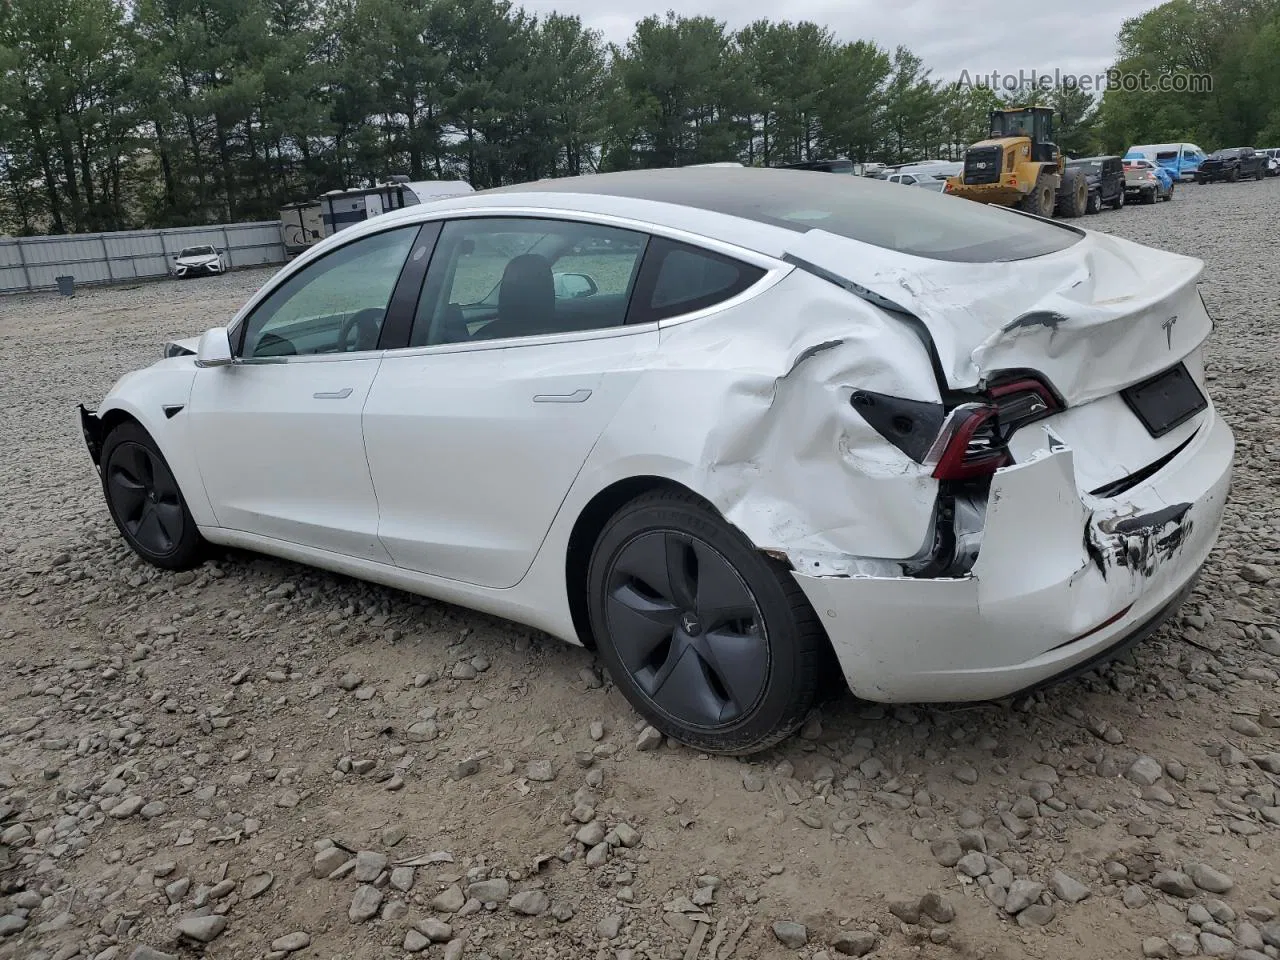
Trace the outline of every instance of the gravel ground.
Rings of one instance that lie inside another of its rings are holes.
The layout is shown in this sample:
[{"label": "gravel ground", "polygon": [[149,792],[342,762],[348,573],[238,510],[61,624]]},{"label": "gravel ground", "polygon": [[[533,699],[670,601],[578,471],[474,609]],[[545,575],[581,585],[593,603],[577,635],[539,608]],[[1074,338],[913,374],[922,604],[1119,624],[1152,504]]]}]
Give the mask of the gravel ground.
[{"label": "gravel ground", "polygon": [[1280,608],[1280,418],[1276,362],[1280,260],[1273,254],[1280,179],[1179,189],[1173,203],[1097,214],[1086,225],[1205,258],[1204,295],[1219,324],[1208,349],[1216,401],[1239,437],[1237,482],[1222,539],[1194,600],[1132,659],[1016,702],[943,709],[830,703],[796,737],[752,762],[702,756],[645,732],[589,654],[495,619],[261,557],[231,552],[193,573],[169,575],[138,564],[113,529],[78,431],[73,404],[96,401],[120,373],[152,361],[164,340],[222,322],[267,273],[82,292],[73,302],[45,296],[0,300],[0,482],[0,958],[377,957],[723,960],[727,958],[1096,958],[1206,956],[1251,960],[1280,956]]}]

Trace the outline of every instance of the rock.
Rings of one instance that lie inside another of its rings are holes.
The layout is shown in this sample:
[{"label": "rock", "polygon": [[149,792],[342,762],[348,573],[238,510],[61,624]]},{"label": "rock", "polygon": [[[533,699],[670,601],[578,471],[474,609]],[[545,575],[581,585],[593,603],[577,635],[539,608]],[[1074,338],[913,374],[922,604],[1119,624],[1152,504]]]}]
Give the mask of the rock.
[{"label": "rock", "polygon": [[1046,764],[1033,764],[1022,771],[1021,778],[1027,781],[1048,783],[1056,786],[1059,782],[1059,777],[1055,768]]},{"label": "rock", "polygon": [[278,938],[271,943],[272,950],[281,952],[290,953],[304,949],[310,945],[312,938],[305,932],[294,932]]},{"label": "rock", "polygon": [[374,851],[359,851],[355,858],[355,879],[361,883],[374,883],[385,869],[388,863],[387,855]]},{"label": "rock", "polygon": [[344,851],[336,847],[330,847],[316,854],[313,867],[313,875],[317,878],[323,878],[327,877],[346,864],[349,858]]},{"label": "rock", "polygon": [[1201,951],[1204,955],[1214,958],[1224,958],[1230,960],[1236,955],[1236,947],[1233,941],[1224,937],[1208,932],[1201,932],[1198,937]]},{"label": "rock", "polygon": [[207,943],[211,942],[224,932],[227,926],[227,920],[224,916],[214,914],[205,916],[188,916],[178,922],[178,931],[180,935],[201,943]]},{"label": "rock", "polygon": [[1085,884],[1062,871],[1055,871],[1049,882],[1049,888],[1055,896],[1067,903],[1075,904],[1091,896],[1091,889]]},{"label": "rock", "polygon": [[1265,945],[1280,949],[1280,921],[1272,921],[1263,923],[1260,927],[1259,932]]},{"label": "rock", "polygon": [[774,935],[778,941],[788,948],[797,950],[805,946],[808,941],[807,928],[802,924],[792,921],[778,921],[773,923],[772,928]]},{"label": "rock", "polygon": [[1125,778],[1139,785],[1148,786],[1153,784],[1163,776],[1163,769],[1160,763],[1150,756],[1143,755],[1134,760],[1125,772]]},{"label": "rock", "polygon": [[348,912],[350,923],[362,923],[376,915],[382,903],[383,897],[383,892],[370,884],[361,884],[354,893]]},{"label": "rock", "polygon": [[603,842],[589,849],[584,861],[588,867],[596,868],[604,865],[608,861],[610,853],[610,848],[608,842]]},{"label": "rock", "polygon": [[168,953],[162,952],[147,945],[138,945],[129,956],[129,960],[179,960],[178,956]]},{"label": "rock", "polygon": [[662,745],[664,737],[662,733],[652,726],[646,726],[640,734],[636,744],[636,749],[640,751],[650,751],[655,750]]},{"label": "rock", "polygon": [[448,942],[442,956],[442,960],[461,960],[465,947],[465,941],[461,939],[455,939]]},{"label": "rock", "polygon": [[555,772],[552,763],[549,759],[537,759],[529,761],[526,767],[525,775],[528,780],[539,782],[549,782],[555,779]]},{"label": "rock", "polygon": [[963,765],[953,770],[953,777],[958,781],[967,785],[972,785],[976,784],[979,776],[978,771],[974,767],[967,765]]},{"label": "rock", "polygon": [[1247,737],[1258,737],[1263,735],[1262,727],[1255,721],[1249,718],[1241,716],[1234,716],[1230,722],[1229,726],[1232,731]]},{"label": "rock", "polygon": [[1228,876],[1204,863],[1193,863],[1187,867],[1186,872],[1196,887],[1208,892],[1218,894],[1225,894],[1233,888],[1235,882]]},{"label": "rock", "polygon": [[917,925],[920,921],[920,901],[905,899],[895,899],[888,902],[887,906],[890,913],[899,920],[908,925]]},{"label": "rock", "polygon": [[862,957],[868,954],[874,949],[876,941],[875,934],[869,931],[856,930],[854,931],[843,931],[837,934],[831,942],[832,947],[840,954],[855,957]]},{"label": "rock", "polygon": [[1056,911],[1052,905],[1037,904],[1025,908],[1017,914],[1017,921],[1021,927],[1034,926],[1038,927],[1047,925],[1054,919]]},{"label": "rock", "polygon": [[1270,753],[1251,757],[1251,759],[1256,765],[1267,773],[1280,775],[1280,753]]},{"label": "rock", "polygon": [[427,938],[431,943],[445,943],[452,939],[453,933],[451,925],[435,918],[427,918],[414,925],[415,929]]},{"label": "rock", "polygon": [[504,878],[495,878],[471,883],[466,889],[466,894],[482,903],[504,902],[510,897],[510,882]]},{"label": "rock", "polygon": [[919,913],[931,919],[936,923],[945,924],[952,922],[955,918],[956,912],[952,904],[946,899],[934,892],[928,892],[919,900]]},{"label": "rock", "polygon": [[1169,895],[1185,899],[1189,899],[1195,896],[1197,891],[1195,884],[1185,873],[1171,870],[1165,870],[1156,874],[1151,881],[1153,887]]},{"label": "rock", "polygon": [[133,796],[124,798],[108,812],[113,819],[126,819],[138,813],[145,806],[145,802],[141,797]]},{"label": "rock", "polygon": [[1044,891],[1044,885],[1024,878],[1015,880],[1009,887],[1004,909],[1009,915],[1016,915],[1037,901]]},{"label": "rock", "polygon": [[392,887],[401,892],[407,892],[413,888],[415,876],[413,867],[405,866],[400,867],[395,867],[391,872],[389,881]]},{"label": "rock", "polygon": [[988,866],[985,854],[975,850],[964,855],[956,864],[957,870],[964,875],[972,878],[976,878],[987,873]]},{"label": "rock", "polygon": [[953,867],[957,865],[963,854],[958,842],[953,838],[943,838],[932,842],[930,846],[931,853],[939,864],[945,867]]},{"label": "rock", "polygon": [[548,895],[542,889],[534,889],[520,892],[514,895],[509,902],[509,906],[513,912],[526,916],[537,916],[549,910],[550,903]]},{"label": "rock", "polygon": [[1172,956],[1172,949],[1170,945],[1165,939],[1157,937],[1148,937],[1142,941],[1143,956],[1152,960],[1169,960]]},{"label": "rock", "polygon": [[593,847],[598,844],[602,843],[605,839],[606,834],[603,826],[598,821],[592,821],[579,829],[574,836],[576,840],[588,847]]},{"label": "rock", "polygon": [[766,785],[766,780],[764,776],[757,772],[748,770],[743,773],[742,779],[744,790],[750,793],[755,793],[762,792]]},{"label": "rock", "polygon": [[406,952],[413,953],[419,953],[427,949],[431,942],[427,937],[414,928],[406,932],[402,945],[402,947]]},{"label": "rock", "polygon": [[1265,584],[1278,575],[1264,565],[1253,563],[1246,563],[1241,566],[1239,573],[1241,579],[1247,582],[1257,584]]},{"label": "rock", "polygon": [[458,885],[454,884],[434,898],[432,902],[432,909],[441,913],[456,913],[465,905],[466,898],[462,890]]},{"label": "rock", "polygon": [[1139,909],[1147,905],[1149,900],[1144,890],[1139,886],[1135,884],[1131,884],[1126,887],[1122,896],[1122,901],[1127,908],[1132,909]]},{"label": "rock", "polygon": [[635,847],[640,841],[640,833],[634,828],[626,823],[619,823],[614,829],[614,834],[617,838],[622,847],[630,848]]},{"label": "rock", "polygon": [[0,917],[0,937],[8,937],[21,932],[27,927],[28,922],[26,918],[17,914],[9,914]]},{"label": "rock", "polygon": [[480,764],[477,758],[472,757],[461,760],[455,766],[451,775],[453,779],[458,780],[472,776],[478,773],[480,768]]},{"label": "rock", "polygon": [[611,940],[617,937],[620,933],[622,925],[622,917],[616,914],[607,916],[600,920],[595,927],[595,934],[605,940]]},{"label": "rock", "polygon": [[363,683],[363,679],[360,675],[353,673],[347,673],[340,678],[337,685],[343,690],[347,692],[352,692],[358,688]]}]

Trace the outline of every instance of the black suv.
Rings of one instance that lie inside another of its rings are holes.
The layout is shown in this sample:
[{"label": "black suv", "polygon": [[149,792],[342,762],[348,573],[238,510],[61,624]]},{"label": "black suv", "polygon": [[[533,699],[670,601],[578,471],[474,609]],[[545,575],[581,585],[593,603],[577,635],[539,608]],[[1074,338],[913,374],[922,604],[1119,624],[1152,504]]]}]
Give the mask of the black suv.
[{"label": "black suv", "polygon": [[1117,156],[1097,156],[1067,160],[1066,167],[1080,170],[1085,176],[1088,186],[1088,200],[1086,213],[1098,213],[1104,204],[1119,210],[1125,204],[1125,173],[1122,159]]},{"label": "black suv", "polygon": [[1212,181],[1224,181],[1232,182],[1251,177],[1257,180],[1262,180],[1266,173],[1266,155],[1258,152],[1252,147],[1237,147],[1222,149],[1214,152],[1201,162],[1196,174],[1196,182],[1202,184]]}]

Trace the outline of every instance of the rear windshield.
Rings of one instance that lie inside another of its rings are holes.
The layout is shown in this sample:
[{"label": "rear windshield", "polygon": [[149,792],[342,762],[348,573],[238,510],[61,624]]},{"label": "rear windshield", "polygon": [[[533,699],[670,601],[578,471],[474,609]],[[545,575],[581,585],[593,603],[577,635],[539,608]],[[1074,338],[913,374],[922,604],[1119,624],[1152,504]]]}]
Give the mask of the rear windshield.
[{"label": "rear windshield", "polygon": [[820,177],[804,172],[770,169],[699,170],[699,169],[633,171],[519,185],[502,190],[560,191],[621,196],[683,205],[773,225],[802,233],[816,229],[913,256],[953,262],[994,262],[1027,259],[1060,251],[1077,243],[1084,233],[1066,226],[1004,209],[925,190],[904,190],[898,185],[870,178],[850,177]]}]

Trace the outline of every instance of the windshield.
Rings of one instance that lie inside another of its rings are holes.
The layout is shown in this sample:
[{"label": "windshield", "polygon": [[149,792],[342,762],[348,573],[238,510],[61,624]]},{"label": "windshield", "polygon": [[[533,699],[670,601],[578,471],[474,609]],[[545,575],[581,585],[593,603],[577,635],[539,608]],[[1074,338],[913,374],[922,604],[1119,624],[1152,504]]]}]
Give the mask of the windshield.
[{"label": "windshield", "polygon": [[1221,159],[1232,159],[1240,156],[1241,151],[1237,148],[1231,148],[1215,151],[1211,156],[1212,158]]},{"label": "windshield", "polygon": [[1101,161],[1075,161],[1067,164],[1067,166],[1085,171],[1087,173],[1100,173],[1102,166]]},{"label": "windshield", "polygon": [[207,245],[203,246],[195,246],[183,248],[179,255],[181,258],[213,255],[215,252],[212,246]]}]

